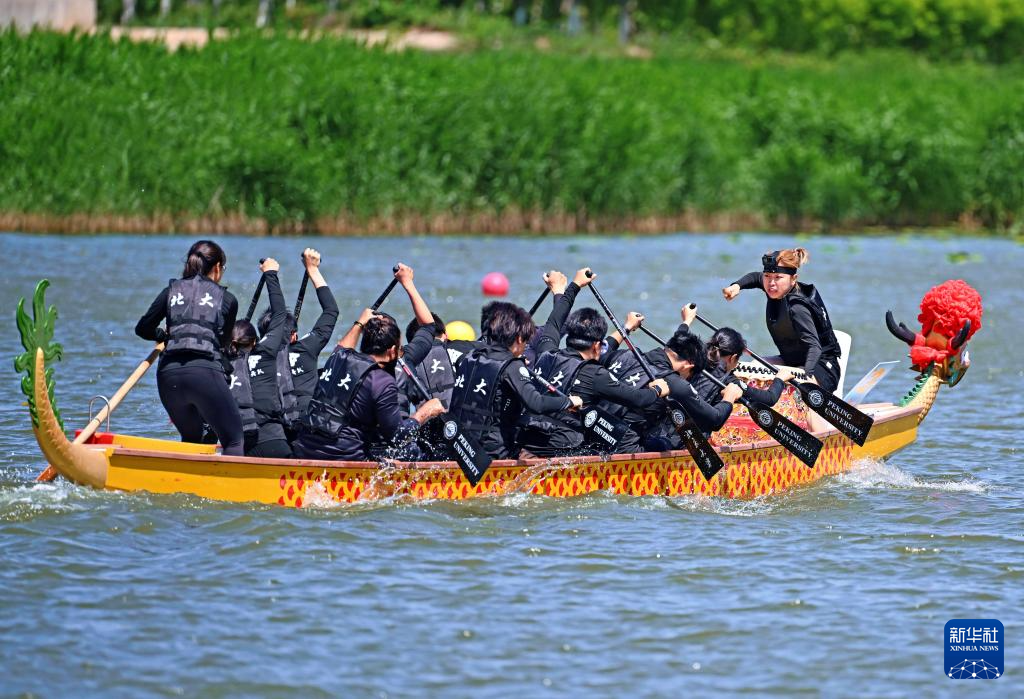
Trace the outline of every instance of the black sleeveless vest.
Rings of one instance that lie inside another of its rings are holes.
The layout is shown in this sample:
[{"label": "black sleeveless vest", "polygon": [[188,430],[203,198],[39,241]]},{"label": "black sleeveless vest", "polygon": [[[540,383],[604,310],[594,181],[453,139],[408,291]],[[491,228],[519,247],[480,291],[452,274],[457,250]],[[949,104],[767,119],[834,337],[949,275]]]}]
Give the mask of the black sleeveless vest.
[{"label": "black sleeveless vest", "polygon": [[455,370],[445,345],[440,340],[435,340],[429,352],[423,361],[412,369],[413,371],[430,393],[425,399],[439,398],[446,407],[451,404],[453,390],[455,383]]},{"label": "black sleeveless vest", "polygon": [[292,428],[301,416],[298,397],[292,376],[289,357],[289,349],[287,345],[277,353],[276,362],[276,370],[283,421],[285,427]]},{"label": "black sleeveless vest", "polygon": [[243,432],[250,432],[257,431],[259,427],[256,416],[256,412],[253,406],[253,398],[248,367],[248,357],[244,355],[238,357],[232,361],[232,371],[229,388],[238,406],[242,420]]},{"label": "black sleeveless vest", "polygon": [[306,414],[301,419],[301,423],[305,428],[322,435],[335,439],[341,436],[341,430],[348,425],[351,405],[361,386],[370,372],[382,369],[370,356],[351,350],[342,350],[331,355],[322,370]]},{"label": "black sleeveless vest", "polygon": [[495,426],[500,418],[500,412],[496,403],[497,390],[501,376],[506,367],[516,359],[495,360],[485,356],[484,350],[474,350],[460,359],[452,391],[449,416],[461,425],[463,431],[479,442],[484,435]]},{"label": "black sleeveless vest", "polygon": [[[768,329],[785,364],[795,367],[802,367],[806,361],[807,349],[801,342],[798,332],[792,323],[791,308],[800,305],[809,309],[813,318],[824,358],[836,359],[842,353],[822,299],[813,285],[798,282],[796,288],[774,304],[770,298],[766,310],[766,320]],[[773,309],[776,315],[773,319]]]},{"label": "black sleeveless vest", "polygon": [[165,355],[181,351],[195,352],[219,361],[221,355],[220,338],[223,332],[224,320],[222,309],[224,288],[204,277],[198,275],[185,279],[173,279],[169,281],[168,298],[166,314],[168,333]]},{"label": "black sleeveless vest", "polygon": [[553,351],[544,353],[537,361],[537,371],[548,381],[562,392],[566,394],[570,394],[575,383],[579,371],[588,363],[597,363],[592,360],[584,360],[578,353],[569,351]]}]

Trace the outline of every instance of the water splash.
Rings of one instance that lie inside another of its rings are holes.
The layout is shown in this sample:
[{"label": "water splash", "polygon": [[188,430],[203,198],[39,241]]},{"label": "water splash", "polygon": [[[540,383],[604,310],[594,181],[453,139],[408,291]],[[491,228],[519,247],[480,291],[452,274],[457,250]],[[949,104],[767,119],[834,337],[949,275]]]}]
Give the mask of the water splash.
[{"label": "water splash", "polygon": [[961,481],[952,480],[940,481],[927,481],[920,479],[889,462],[872,459],[862,459],[854,463],[851,470],[837,476],[835,483],[860,489],[914,489],[937,490],[951,492],[986,493],[989,488],[988,484],[976,479]]}]

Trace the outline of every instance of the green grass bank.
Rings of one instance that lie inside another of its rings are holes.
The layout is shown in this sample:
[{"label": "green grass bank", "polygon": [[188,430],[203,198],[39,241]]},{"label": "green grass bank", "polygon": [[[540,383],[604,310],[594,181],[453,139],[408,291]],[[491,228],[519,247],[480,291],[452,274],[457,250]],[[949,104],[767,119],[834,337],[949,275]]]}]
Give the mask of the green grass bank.
[{"label": "green grass bank", "polygon": [[871,52],[833,58],[675,49],[648,60],[519,49],[438,54],[369,50],[345,41],[245,35],[172,54],[157,45],[46,33],[21,36],[9,31],[0,35],[0,224],[7,229],[283,232],[479,232],[792,228],[813,229],[970,226],[1015,233],[1024,218],[1024,65],[931,62],[900,52]]}]

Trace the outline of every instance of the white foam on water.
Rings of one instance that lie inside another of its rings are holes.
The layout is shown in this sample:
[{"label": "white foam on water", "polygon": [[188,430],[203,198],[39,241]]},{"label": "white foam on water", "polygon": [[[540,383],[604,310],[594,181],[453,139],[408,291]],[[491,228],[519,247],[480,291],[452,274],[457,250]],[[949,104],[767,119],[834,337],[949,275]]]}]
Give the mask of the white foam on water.
[{"label": "white foam on water", "polygon": [[861,459],[854,463],[852,469],[837,476],[835,481],[840,484],[865,489],[919,489],[952,492],[985,493],[990,488],[985,482],[977,480],[955,481],[928,481],[920,479],[890,463],[873,459]]}]

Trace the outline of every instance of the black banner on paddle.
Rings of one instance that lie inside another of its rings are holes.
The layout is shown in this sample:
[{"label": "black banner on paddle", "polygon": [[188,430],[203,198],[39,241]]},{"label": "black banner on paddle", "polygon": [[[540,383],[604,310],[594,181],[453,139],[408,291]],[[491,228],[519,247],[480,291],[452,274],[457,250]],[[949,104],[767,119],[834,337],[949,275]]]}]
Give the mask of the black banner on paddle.
[{"label": "black banner on paddle", "polygon": [[476,486],[491,463],[492,459],[472,437],[464,432],[461,427],[455,420],[447,419],[443,425],[443,437],[448,443],[453,460],[457,462],[470,484]]},{"label": "black banner on paddle", "polygon": [[797,387],[805,403],[858,445],[863,446],[873,424],[873,418],[854,408],[831,392],[824,390],[812,383],[798,381],[794,380],[790,382]]},{"label": "black banner on paddle", "polygon": [[724,467],[724,463],[694,421],[679,407],[672,406],[670,398],[670,417],[687,450],[694,460],[705,479],[709,481]]},{"label": "black banner on paddle", "polygon": [[627,424],[613,417],[604,411],[594,407],[583,410],[581,417],[584,432],[591,441],[602,445],[610,453],[614,453],[628,430]]},{"label": "black banner on paddle", "polygon": [[809,467],[813,468],[823,445],[821,441],[796,425],[775,410],[762,404],[751,401],[745,401],[746,406],[753,420],[766,432]]}]

